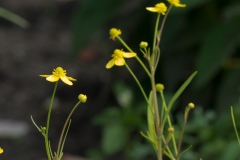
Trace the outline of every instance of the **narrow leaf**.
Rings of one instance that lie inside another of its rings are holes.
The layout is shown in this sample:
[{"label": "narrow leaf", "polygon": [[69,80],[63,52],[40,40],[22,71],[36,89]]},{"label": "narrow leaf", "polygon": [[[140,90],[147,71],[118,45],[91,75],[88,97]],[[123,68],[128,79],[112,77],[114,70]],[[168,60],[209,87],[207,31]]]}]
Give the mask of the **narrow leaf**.
[{"label": "narrow leaf", "polygon": [[197,71],[195,71],[182,85],[178,90],[173,96],[170,101],[167,107],[167,111],[165,115],[164,114],[163,124],[164,126],[164,122],[165,123],[168,116],[173,105],[176,100],[182,93],[192,80],[197,73]]}]

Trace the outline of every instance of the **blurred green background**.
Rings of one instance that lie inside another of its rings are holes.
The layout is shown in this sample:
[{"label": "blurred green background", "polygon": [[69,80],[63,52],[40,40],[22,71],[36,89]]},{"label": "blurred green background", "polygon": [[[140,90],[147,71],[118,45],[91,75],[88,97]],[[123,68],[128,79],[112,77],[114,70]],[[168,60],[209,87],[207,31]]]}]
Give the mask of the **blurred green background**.
[{"label": "blurred green background", "polygon": [[[157,15],[146,10],[146,6],[153,6],[161,1],[133,0],[89,0],[73,1],[57,0],[29,9],[33,13],[30,17],[28,12],[15,11],[27,19],[32,27],[23,32],[34,30],[39,26],[34,16],[40,13],[56,24],[56,28],[50,26],[51,31],[55,33],[53,37],[61,33],[59,28],[64,28],[69,31],[71,44],[59,58],[71,68],[75,67],[73,73],[79,74],[79,81],[83,80],[78,87],[83,89],[90,96],[89,100],[98,103],[90,103],[87,109],[82,110],[88,113],[92,111],[88,118],[78,118],[74,120],[88,120],[78,132],[91,128],[92,134],[84,134],[87,139],[78,145],[85,149],[79,150],[73,149],[74,153],[89,158],[100,160],[131,160],[149,160],[156,159],[155,154],[150,144],[140,135],[140,131],[146,132],[147,128],[146,113],[147,106],[138,88],[133,79],[124,67],[116,67],[106,71],[105,66],[115,48],[124,49],[120,42],[109,40],[109,29],[113,27],[121,29],[123,38],[131,48],[141,56],[139,50],[139,43],[146,40],[152,47],[152,37]],[[183,160],[215,159],[220,160],[236,160],[240,158],[240,150],[230,116],[230,106],[233,106],[237,125],[240,132],[240,82],[240,54],[240,2],[236,0],[180,0],[188,6],[184,8],[177,8],[173,7],[167,19],[163,32],[160,46],[161,56],[156,77],[156,81],[165,85],[165,95],[167,100],[194,71],[199,71],[197,75],[174,106],[172,115],[176,132],[180,132],[185,106],[190,102],[194,102],[197,107],[191,111],[184,138],[183,149],[192,145],[191,149],[182,155]],[[130,60],[131,67],[139,78],[146,91],[150,91],[149,80],[138,64]],[[52,57],[44,54],[48,59],[46,63],[50,65],[51,61],[56,61],[58,56]],[[42,20],[45,25],[45,30],[49,28],[47,21]],[[5,21],[1,21],[3,26],[10,26]],[[71,153],[71,147],[66,151]],[[79,115],[84,117],[84,112]],[[75,134],[76,139],[80,138]],[[58,48],[58,44],[53,47]],[[89,140],[93,136],[93,140]]]},{"label": "blurred green background", "polygon": [[[173,7],[167,20],[164,28],[160,46],[161,52],[160,63],[156,77],[157,81],[165,84],[165,95],[170,97],[178,88],[195,70],[199,72],[191,84],[180,98],[174,108],[173,115],[176,121],[175,127],[182,124],[182,117],[185,107],[190,100],[196,104],[196,108],[191,115],[184,141],[186,146],[192,145],[192,149],[182,155],[182,159],[189,160],[202,159],[216,159],[220,160],[235,159],[239,159],[240,156],[239,147],[237,143],[230,116],[230,106],[234,105],[234,109],[236,116],[236,121],[238,124],[240,111],[239,107],[240,85],[239,81],[240,75],[240,61],[239,57],[240,37],[240,2],[236,0],[182,0],[181,2],[187,4],[187,8],[177,8]],[[140,54],[138,44],[142,41],[147,41],[151,46],[156,14],[145,11],[145,6],[153,6],[160,1],[150,1],[138,0],[134,1],[120,0],[104,0],[100,2],[92,0],[90,1],[82,1],[80,4],[73,21],[73,32],[74,54],[78,50],[94,37],[94,41],[103,35],[98,32],[104,32],[101,43],[103,47],[97,47],[104,55],[109,57],[115,47],[123,47],[117,42],[107,41],[107,31],[112,27],[120,28],[122,32],[122,36],[133,49]],[[136,85],[131,77],[125,75],[124,68],[114,69],[112,80],[112,91],[118,103],[107,108],[94,119],[94,123],[103,127],[101,146],[102,148],[91,149],[91,155],[100,156],[97,158],[105,159],[114,155],[122,153],[123,159],[151,159],[152,151],[139,134],[139,130],[146,130],[145,114],[146,110],[146,105]],[[139,66],[133,64],[134,71],[140,78],[146,89],[149,90],[149,81]],[[124,75],[115,75],[116,72],[124,72]],[[131,96],[124,95],[129,93]]]}]

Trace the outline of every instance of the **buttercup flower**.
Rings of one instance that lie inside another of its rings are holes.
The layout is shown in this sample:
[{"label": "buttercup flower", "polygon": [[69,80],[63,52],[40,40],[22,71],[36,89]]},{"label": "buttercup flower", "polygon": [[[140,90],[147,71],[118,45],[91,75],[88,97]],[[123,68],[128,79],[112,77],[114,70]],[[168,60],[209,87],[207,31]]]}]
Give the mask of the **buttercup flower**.
[{"label": "buttercup flower", "polygon": [[165,13],[167,10],[167,8],[165,4],[163,3],[159,3],[154,6],[156,7],[146,7],[147,10],[153,12],[162,13],[160,14],[165,15]]},{"label": "buttercup flower", "polygon": [[110,35],[110,39],[114,40],[117,36],[121,35],[121,30],[119,29],[114,28],[110,29],[110,33],[109,31]]},{"label": "buttercup flower", "polygon": [[59,80],[60,78],[65,84],[72,85],[74,84],[70,81],[75,81],[77,80],[71,77],[66,76],[66,70],[62,70],[64,69],[61,67],[57,67],[52,73],[52,75],[39,75],[42,77],[46,77],[46,80],[51,82],[55,82]]},{"label": "buttercup flower", "polygon": [[2,154],[4,150],[0,147],[0,154]]},{"label": "buttercup flower", "polygon": [[186,4],[180,4],[180,0],[167,0],[168,2],[176,7],[186,7]]},{"label": "buttercup flower", "polygon": [[106,68],[108,69],[114,66],[114,65],[118,66],[122,66],[126,63],[125,62],[124,58],[131,58],[136,56],[136,53],[125,52],[121,50],[117,49],[115,49],[114,53],[112,55],[113,58],[107,63]]}]

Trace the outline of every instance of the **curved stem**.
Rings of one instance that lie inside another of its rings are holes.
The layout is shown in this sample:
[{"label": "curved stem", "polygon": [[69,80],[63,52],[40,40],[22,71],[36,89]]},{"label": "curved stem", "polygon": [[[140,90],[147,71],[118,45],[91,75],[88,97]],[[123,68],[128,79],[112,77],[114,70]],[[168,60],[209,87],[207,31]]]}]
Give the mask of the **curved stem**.
[{"label": "curved stem", "polygon": [[145,92],[138,79],[135,75],[127,64],[126,62],[125,65],[128,70],[135,80],[139,87],[145,99],[148,104],[149,106],[150,104],[147,97]]},{"label": "curved stem", "polygon": [[161,45],[160,44],[161,37],[164,25],[167,17],[172,7],[172,6],[171,4],[165,15],[161,24],[161,28],[160,26],[158,37],[157,46]]},{"label": "curved stem", "polygon": [[[163,91],[160,91],[161,98],[163,102],[163,108],[164,108],[166,113],[164,114],[167,114],[167,107],[165,99],[163,93]],[[174,134],[170,135],[172,136],[172,140],[175,153],[177,156],[178,151],[177,153],[177,147],[176,140]],[[168,123],[169,127],[173,127],[172,126],[171,120],[169,115],[167,115]],[[162,125],[162,131],[164,129],[165,123],[163,122]],[[162,116],[162,122],[163,120],[163,118]]]},{"label": "curved stem", "polygon": [[158,14],[157,20],[156,21],[154,33],[153,45],[152,52],[152,56],[155,52],[156,44],[157,37],[158,25],[159,27],[160,15],[162,14]]},{"label": "curved stem", "polygon": [[55,84],[53,92],[51,99],[49,108],[48,113],[47,121],[46,126],[46,133],[44,137],[45,141],[45,146],[48,158],[48,160],[51,160],[52,158],[50,154],[51,154],[50,151],[49,138],[48,140],[49,129],[51,114],[52,109],[53,105],[53,103],[56,91],[58,84],[58,80]]},{"label": "curved stem", "polygon": [[155,70],[154,67],[151,67],[151,83],[153,96],[154,108],[154,114],[155,128],[157,133],[158,145],[158,152],[157,150],[158,154],[157,153],[158,157],[158,160],[162,160],[162,139],[161,124],[159,116],[159,113],[158,104],[156,91],[155,82],[155,78],[154,74]]},{"label": "curved stem", "polygon": [[[140,64],[143,68],[149,77],[151,76],[149,70],[147,68],[138,56],[135,57]],[[129,52],[133,52],[133,50],[120,38],[122,37],[117,36],[117,38],[124,46]]]},{"label": "curved stem", "polygon": [[62,142],[65,131],[68,123],[73,113],[78,106],[81,102],[80,100],[74,107],[69,114],[66,120],[61,133],[58,144],[57,152],[56,156],[56,160],[58,160],[58,158],[60,155],[60,149],[62,145]]}]

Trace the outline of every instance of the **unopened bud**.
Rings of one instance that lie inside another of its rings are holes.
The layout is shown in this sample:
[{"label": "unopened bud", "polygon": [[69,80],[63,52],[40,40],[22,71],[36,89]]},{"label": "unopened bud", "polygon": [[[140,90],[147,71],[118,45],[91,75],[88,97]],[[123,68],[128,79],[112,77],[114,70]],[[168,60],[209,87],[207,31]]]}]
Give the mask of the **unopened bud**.
[{"label": "unopened bud", "polygon": [[164,85],[159,83],[157,84],[156,85],[156,89],[157,91],[161,91],[164,90]]},{"label": "unopened bud", "polygon": [[168,132],[171,133],[175,132],[174,131],[174,129],[175,128],[172,127],[168,128]]},{"label": "unopened bud", "polygon": [[148,45],[148,43],[143,41],[140,43],[140,48],[146,48]]},{"label": "unopened bud", "polygon": [[195,107],[194,103],[189,103],[188,106],[189,108],[193,109]]},{"label": "unopened bud", "polygon": [[87,96],[83,94],[79,94],[78,99],[83,103],[85,103],[87,100]]}]

